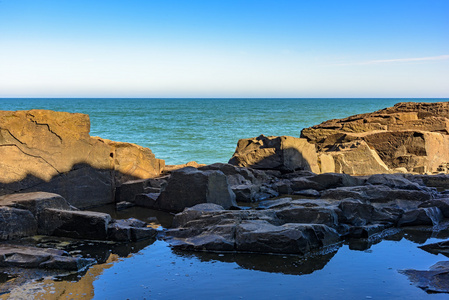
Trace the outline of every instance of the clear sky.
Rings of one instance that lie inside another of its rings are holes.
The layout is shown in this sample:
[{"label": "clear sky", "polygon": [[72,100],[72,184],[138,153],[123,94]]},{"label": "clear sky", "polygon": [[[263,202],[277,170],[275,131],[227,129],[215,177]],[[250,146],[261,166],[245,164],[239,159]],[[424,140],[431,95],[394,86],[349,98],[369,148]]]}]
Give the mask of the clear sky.
[{"label": "clear sky", "polygon": [[449,0],[388,0],[358,1],[332,0],[326,1],[248,0],[204,1],[186,0],[0,0],[0,97],[449,97]]}]

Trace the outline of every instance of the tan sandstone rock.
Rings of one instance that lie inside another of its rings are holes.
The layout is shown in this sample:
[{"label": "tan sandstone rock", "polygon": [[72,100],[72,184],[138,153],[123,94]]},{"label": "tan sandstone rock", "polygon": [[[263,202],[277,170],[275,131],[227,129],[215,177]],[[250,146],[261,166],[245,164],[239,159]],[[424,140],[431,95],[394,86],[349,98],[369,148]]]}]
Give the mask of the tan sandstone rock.
[{"label": "tan sandstone rock", "polygon": [[46,110],[31,110],[27,111],[0,111],[0,196],[17,192],[44,191],[60,194],[76,207],[88,207],[113,202],[114,196],[114,189],[117,184],[129,179],[146,178],[154,177],[159,175],[164,166],[164,161],[155,158],[150,149],[127,143],[114,142],[90,136],[90,121],[88,115],[76,113],[58,112]]}]

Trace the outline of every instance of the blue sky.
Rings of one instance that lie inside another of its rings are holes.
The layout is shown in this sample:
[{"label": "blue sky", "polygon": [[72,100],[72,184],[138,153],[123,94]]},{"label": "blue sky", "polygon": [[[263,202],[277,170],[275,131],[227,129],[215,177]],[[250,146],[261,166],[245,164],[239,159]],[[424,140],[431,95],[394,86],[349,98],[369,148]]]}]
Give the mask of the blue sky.
[{"label": "blue sky", "polygon": [[359,1],[260,1],[130,0],[126,1],[44,0],[0,0],[0,97],[449,97],[449,0],[404,1],[393,0]]}]

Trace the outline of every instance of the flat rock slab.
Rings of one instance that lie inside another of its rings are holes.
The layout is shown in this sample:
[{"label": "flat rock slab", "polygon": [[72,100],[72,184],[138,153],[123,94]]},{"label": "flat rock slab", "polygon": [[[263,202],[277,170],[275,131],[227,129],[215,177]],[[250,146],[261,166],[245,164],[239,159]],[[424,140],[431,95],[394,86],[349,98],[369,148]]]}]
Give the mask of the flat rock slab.
[{"label": "flat rock slab", "polygon": [[81,258],[68,256],[67,252],[61,250],[53,249],[11,245],[0,245],[0,267],[12,267],[29,268],[52,269],[71,271],[79,271],[95,263],[94,259]]},{"label": "flat rock slab", "polygon": [[411,282],[428,293],[449,293],[449,261],[441,261],[430,267],[430,269],[426,271],[415,270],[411,269],[404,270],[398,271],[407,276]]},{"label": "flat rock slab", "polygon": [[71,210],[73,209],[63,197],[57,194],[44,192],[33,192],[29,193],[22,193],[0,196],[0,206],[7,206],[29,210],[35,217],[39,213],[46,208],[52,208],[66,210]]},{"label": "flat rock slab", "polygon": [[108,226],[112,219],[109,214],[89,211],[70,211],[54,209],[45,209],[40,215],[38,222],[38,230],[40,234],[60,236],[82,239],[105,240],[108,238],[107,230]]}]

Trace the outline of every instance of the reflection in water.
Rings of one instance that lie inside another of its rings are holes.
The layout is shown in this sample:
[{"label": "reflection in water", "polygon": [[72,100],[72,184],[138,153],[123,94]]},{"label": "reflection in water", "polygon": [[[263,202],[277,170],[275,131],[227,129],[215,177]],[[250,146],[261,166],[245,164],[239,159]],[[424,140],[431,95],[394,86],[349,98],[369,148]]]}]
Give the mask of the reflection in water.
[{"label": "reflection in water", "polygon": [[[8,269],[9,273],[15,275],[15,279],[10,275],[0,276],[0,299],[37,299],[80,299],[91,299],[94,295],[94,290],[93,283],[104,270],[112,267],[114,263],[118,261],[122,258],[127,258],[138,252],[147,246],[155,242],[155,239],[150,239],[129,243],[121,243],[98,241],[85,241],[66,238],[43,236],[36,236],[32,238],[21,239],[20,243],[42,247],[56,248],[64,250],[75,256],[88,257],[96,259],[99,263],[80,273],[68,273],[55,270],[13,269]],[[35,282],[43,278],[47,278],[42,281]]]},{"label": "reflection in water", "polygon": [[317,270],[322,270],[325,266],[337,252],[339,246],[338,246],[322,254],[318,253],[305,257],[297,255],[276,255],[253,253],[229,253],[223,254],[204,252],[197,252],[174,250],[172,252],[183,258],[196,258],[203,262],[217,261],[229,263],[237,263],[242,269],[254,270],[272,273],[279,273],[293,275],[301,275],[310,274]]}]

